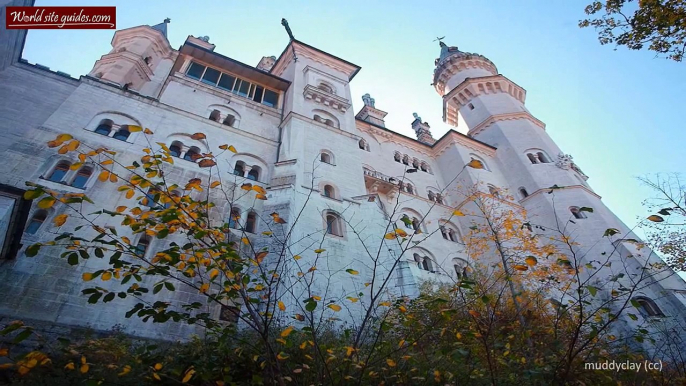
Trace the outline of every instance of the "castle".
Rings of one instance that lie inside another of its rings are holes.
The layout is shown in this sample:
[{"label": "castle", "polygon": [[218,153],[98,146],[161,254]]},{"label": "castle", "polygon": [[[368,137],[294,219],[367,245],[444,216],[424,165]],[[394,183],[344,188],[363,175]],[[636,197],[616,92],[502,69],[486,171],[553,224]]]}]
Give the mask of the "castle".
[{"label": "castle", "polygon": [[[383,106],[366,93],[362,107],[355,110],[349,86],[361,67],[293,38],[279,56],[266,56],[254,67],[217,53],[209,38],[189,36],[177,51],[167,39],[168,19],[159,24],[115,31],[111,50],[96,61],[91,72],[77,79],[20,58],[26,31],[3,29],[0,44],[0,147],[4,166],[0,172],[0,216],[3,235],[0,268],[0,315],[8,319],[24,319],[107,330],[120,323],[132,334],[156,338],[183,339],[196,330],[192,327],[176,325],[154,326],[122,317],[132,304],[110,307],[90,306],[82,294],[81,272],[95,270],[103,263],[91,258],[76,269],[59,258],[59,251],[45,251],[33,259],[23,256],[26,246],[55,238],[52,219],[65,209],[58,206],[44,211],[22,197],[27,180],[61,192],[86,192],[97,204],[136,206],[111,184],[97,180],[98,170],[93,164],[70,169],[75,160],[48,148],[46,142],[65,132],[87,143],[115,150],[124,163],[137,159],[148,145],[141,132],[129,132],[128,126],[142,126],[154,131],[151,142],[164,142],[178,159],[167,176],[182,184],[192,178],[208,179],[208,172],[197,165],[192,155],[212,151],[220,144],[229,143],[238,150],[217,160],[220,170],[239,184],[249,182],[267,189],[269,199],[263,202],[241,201],[226,211],[240,215],[244,231],[259,244],[263,230],[258,220],[277,210],[286,219],[301,218],[291,235],[303,252],[318,247],[326,250],[326,259],[318,264],[319,271],[333,273],[330,280],[316,284],[320,290],[343,294],[364,290],[364,278],[374,273],[364,264],[362,242],[369,235],[383,235],[390,212],[409,233],[431,234],[402,258],[389,290],[398,295],[415,296],[422,281],[455,278],[473,263],[458,246],[470,223],[450,215],[465,204],[465,198],[456,193],[456,186],[475,186],[526,211],[539,222],[553,226],[557,218],[575,218],[571,229],[582,248],[595,244],[608,227],[630,236],[631,232],[604,204],[588,183],[588,176],[551,139],[544,124],[525,107],[526,90],[502,74],[487,57],[440,43],[439,57],[435,61],[433,85],[443,101],[443,120],[462,131],[450,130],[440,138],[433,138],[430,126],[416,113],[411,124],[417,138],[406,137],[385,126]],[[645,288],[637,295],[646,318],[684,315],[686,285],[679,277],[673,276]],[[617,249],[620,256],[645,255],[631,242],[601,240],[600,250]],[[147,252],[162,247],[162,241],[131,234],[132,241]],[[399,251],[387,250],[381,256],[392,261]],[[480,161],[481,168],[465,167],[473,160]],[[206,133],[206,139],[191,138],[195,132]],[[360,271],[355,277],[345,273],[347,268]],[[30,0],[14,0],[15,5],[32,4]],[[554,185],[561,187],[554,195],[546,194]],[[211,309],[219,320],[222,309]],[[179,291],[174,296],[193,296]],[[654,254],[643,258],[659,260]]]}]

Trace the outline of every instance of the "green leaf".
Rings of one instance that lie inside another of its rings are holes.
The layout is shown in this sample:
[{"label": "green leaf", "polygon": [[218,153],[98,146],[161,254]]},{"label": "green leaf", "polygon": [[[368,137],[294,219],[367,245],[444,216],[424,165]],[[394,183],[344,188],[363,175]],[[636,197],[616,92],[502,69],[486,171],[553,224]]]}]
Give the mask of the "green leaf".
[{"label": "green leaf", "polygon": [[103,298],[103,302],[107,303],[108,302],[113,300],[115,296],[115,294],[114,292],[110,292]]},{"label": "green leaf", "polygon": [[16,343],[14,344],[21,342],[26,339],[31,335],[33,334],[33,330],[29,328],[25,328],[22,332],[15,336],[14,340],[13,338],[13,343]]},{"label": "green leaf", "polygon": [[307,302],[305,308],[308,312],[311,312],[315,310],[317,306],[317,302],[313,300],[311,300]]},{"label": "green leaf", "polygon": [[156,237],[159,239],[162,239],[166,237],[169,233],[169,229],[168,228],[164,228],[158,232]]},{"label": "green leaf", "polygon": [[164,284],[162,283],[157,283],[153,288],[153,294],[156,294],[160,292],[164,286]]},{"label": "green leaf", "polygon": [[629,313],[628,314],[628,315],[631,319],[635,321],[639,319],[638,318],[635,314]]},{"label": "green leaf", "polygon": [[346,272],[352,275],[358,275],[359,273],[359,272],[353,269],[347,269]]},{"label": "green leaf", "polygon": [[582,211],[583,211],[591,213],[593,213],[593,209],[589,207],[583,207],[579,208],[580,213]]},{"label": "green leaf", "polygon": [[95,256],[99,258],[103,258],[104,256],[103,250],[100,248],[95,248],[94,252]]},{"label": "green leaf", "polygon": [[102,293],[101,292],[97,292],[90,296],[88,300],[88,303],[93,304],[97,303],[97,302],[100,298],[102,295]]},{"label": "green leaf", "polygon": [[164,284],[167,290],[171,291],[175,291],[175,288],[173,284],[169,282],[164,282]]},{"label": "green leaf", "polygon": [[67,260],[68,264],[73,265],[78,265],[78,254],[75,252],[73,252],[69,254]]},{"label": "green leaf", "polygon": [[41,247],[41,244],[33,244],[26,249],[25,253],[27,257],[33,257],[37,255]]},{"label": "green leaf", "polygon": [[607,237],[612,236],[620,232],[618,229],[613,228],[609,228],[607,229],[606,229],[603,235],[603,237]]},{"label": "green leaf", "polygon": [[658,214],[663,215],[670,215],[670,210],[673,210],[670,208],[664,208],[659,211],[658,210]]},{"label": "green leaf", "polygon": [[32,200],[41,196],[44,192],[43,190],[39,188],[40,189],[30,190],[26,191],[23,196],[25,200]]},{"label": "green leaf", "polygon": [[591,296],[595,297],[597,292],[597,288],[593,286],[587,286],[587,288]]}]

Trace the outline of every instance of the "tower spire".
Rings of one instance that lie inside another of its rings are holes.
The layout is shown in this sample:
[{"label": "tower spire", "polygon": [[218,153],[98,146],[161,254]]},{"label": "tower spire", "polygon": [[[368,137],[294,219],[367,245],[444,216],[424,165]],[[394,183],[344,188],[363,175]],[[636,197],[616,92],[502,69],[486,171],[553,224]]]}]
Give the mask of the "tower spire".
[{"label": "tower spire", "polygon": [[165,38],[168,38],[167,31],[167,24],[171,23],[171,18],[165,18],[163,22],[150,27],[161,32]]},{"label": "tower spire", "polygon": [[412,123],[412,127],[416,134],[419,141],[428,145],[432,145],[436,142],[431,133],[429,124],[427,122],[423,122],[420,116],[415,112],[413,114],[414,120]]}]

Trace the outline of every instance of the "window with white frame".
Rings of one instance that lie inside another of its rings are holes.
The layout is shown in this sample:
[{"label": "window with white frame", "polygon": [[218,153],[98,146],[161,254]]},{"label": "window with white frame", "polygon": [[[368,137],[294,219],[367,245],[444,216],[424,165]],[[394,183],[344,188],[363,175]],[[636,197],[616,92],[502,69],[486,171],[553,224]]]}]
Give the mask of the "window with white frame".
[{"label": "window with white frame", "polygon": [[324,214],[325,223],[326,229],[326,233],[330,235],[339,236],[343,236],[343,226],[341,217],[336,213],[332,211],[325,211]]}]

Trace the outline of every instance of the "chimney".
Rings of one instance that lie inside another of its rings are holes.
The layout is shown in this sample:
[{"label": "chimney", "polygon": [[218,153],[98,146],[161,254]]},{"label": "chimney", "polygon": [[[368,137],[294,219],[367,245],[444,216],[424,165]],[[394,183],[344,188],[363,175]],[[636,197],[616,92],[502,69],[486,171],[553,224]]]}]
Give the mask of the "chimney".
[{"label": "chimney", "polygon": [[419,117],[417,113],[412,113],[415,119],[412,123],[412,127],[415,132],[417,136],[417,139],[421,142],[429,145],[433,145],[436,141],[432,136],[428,122],[422,122],[421,117]]},{"label": "chimney", "polygon": [[375,108],[375,99],[371,97],[369,93],[363,95],[362,99],[364,103],[364,107],[360,110],[356,116],[356,118],[385,128],[385,124],[384,119],[387,113]]}]

